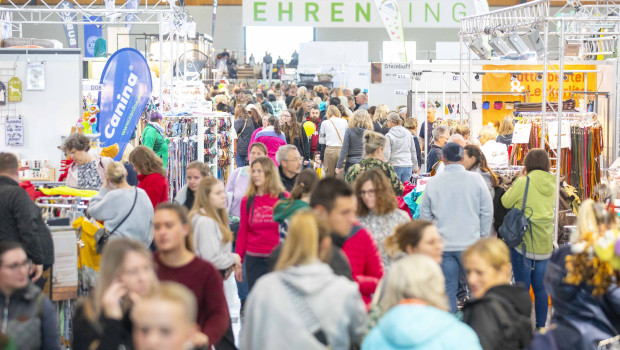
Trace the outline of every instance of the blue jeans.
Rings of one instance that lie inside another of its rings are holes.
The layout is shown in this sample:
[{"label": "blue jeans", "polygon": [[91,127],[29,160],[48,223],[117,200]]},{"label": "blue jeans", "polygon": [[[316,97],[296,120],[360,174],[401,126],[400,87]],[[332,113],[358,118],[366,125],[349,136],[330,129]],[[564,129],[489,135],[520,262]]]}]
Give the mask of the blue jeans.
[{"label": "blue jeans", "polygon": [[248,162],[246,161],[246,157],[243,157],[238,154],[236,155],[235,156],[235,162],[238,168],[243,167],[248,165]]},{"label": "blue jeans", "polygon": [[457,292],[459,288],[459,281],[460,275],[465,273],[464,272],[461,255],[462,251],[449,251],[444,253],[443,251],[441,267],[445,278],[446,290],[451,312],[455,314],[458,310],[457,301]]},{"label": "blue jeans", "polygon": [[395,172],[400,180],[403,184],[407,181],[409,181],[412,174],[412,168],[411,166],[409,167],[394,167]]},{"label": "blue jeans", "polygon": [[515,281],[521,283],[528,293],[531,285],[534,293],[535,301],[536,327],[544,327],[546,323],[548,308],[548,295],[545,290],[543,280],[548,260],[535,260],[527,258],[524,259],[523,255],[518,252],[514,249],[510,249],[511,259]]},{"label": "blue jeans", "polygon": [[242,282],[240,282],[235,279],[236,284],[237,286],[238,296],[239,298],[242,302],[246,300],[249,293],[249,291],[246,274],[246,265],[245,260],[242,265],[242,274],[243,278]]},{"label": "blue jeans", "polygon": [[246,264],[246,274],[248,286],[248,290],[251,291],[251,290],[258,279],[269,272],[268,265],[268,258],[250,256],[246,254],[244,260]]}]

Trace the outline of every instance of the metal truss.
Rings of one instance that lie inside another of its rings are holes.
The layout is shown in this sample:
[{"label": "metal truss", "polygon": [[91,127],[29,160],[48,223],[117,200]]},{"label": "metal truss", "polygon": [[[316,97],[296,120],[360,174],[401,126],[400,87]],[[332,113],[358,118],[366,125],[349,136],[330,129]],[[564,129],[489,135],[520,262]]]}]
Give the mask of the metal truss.
[{"label": "metal truss", "polygon": [[513,31],[517,29],[521,29],[530,28],[536,25],[544,22],[545,18],[549,16],[549,0],[539,0],[490,12],[485,14],[471,16],[461,19],[461,36],[468,36],[485,33],[488,33],[493,30],[508,31]]}]

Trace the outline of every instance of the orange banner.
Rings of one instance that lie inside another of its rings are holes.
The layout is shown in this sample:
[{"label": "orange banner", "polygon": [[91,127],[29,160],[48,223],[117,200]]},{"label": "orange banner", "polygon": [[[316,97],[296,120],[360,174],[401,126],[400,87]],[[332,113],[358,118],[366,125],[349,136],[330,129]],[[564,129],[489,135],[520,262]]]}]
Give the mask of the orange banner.
[{"label": "orange banner", "polygon": [[[514,73],[487,73],[482,76],[482,92],[512,92],[517,93],[529,91],[529,102],[541,102],[543,86],[542,73],[532,72],[518,74]],[[489,95],[483,95],[483,102],[489,102],[489,109],[483,109],[483,125],[490,123],[499,123],[506,115],[511,115],[514,110],[506,108],[506,102],[524,101],[524,97],[517,95]],[[587,91],[596,91],[597,77],[596,73],[575,72],[567,75],[567,80],[563,82],[564,91],[562,100],[571,99],[571,91],[586,91],[586,79],[587,81]],[[482,70],[503,70],[511,72],[520,71],[542,71],[542,65],[485,65]],[[548,100],[554,102],[558,101],[559,80],[557,75],[549,69],[548,78]],[[578,70],[596,70],[596,65],[565,65],[565,71]],[[501,105],[494,102],[502,102]]]}]

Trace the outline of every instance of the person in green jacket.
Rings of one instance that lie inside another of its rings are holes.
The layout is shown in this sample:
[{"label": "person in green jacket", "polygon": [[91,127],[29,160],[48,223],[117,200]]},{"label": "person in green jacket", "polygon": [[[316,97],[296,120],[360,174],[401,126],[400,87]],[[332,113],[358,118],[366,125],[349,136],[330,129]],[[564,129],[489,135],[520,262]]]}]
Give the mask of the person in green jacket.
[{"label": "person in green jacket", "polygon": [[161,114],[157,112],[155,112],[150,115],[150,122],[145,128],[142,134],[142,145],[143,145],[153,150],[163,161],[163,168],[167,170],[168,158],[168,151],[169,139],[166,138],[166,135],[162,125],[163,123],[163,118]]},{"label": "person in green jacket", "polygon": [[[536,328],[544,327],[547,318],[548,298],[543,283],[543,279],[548,261],[553,251],[554,211],[557,192],[555,175],[549,173],[550,163],[546,150],[540,149],[532,149],[527,154],[524,161],[524,175],[516,180],[511,187],[501,198],[502,203],[505,208],[522,208],[527,179],[528,177],[530,181],[526,201],[526,215],[530,215],[531,229],[526,232],[520,245],[510,250],[514,277],[517,282],[521,282],[528,292],[531,284],[535,297]],[[522,256],[522,247],[525,243],[526,256]]]},{"label": "person in green jacket", "polygon": [[319,181],[319,177],[315,171],[311,169],[304,169],[297,177],[293,188],[289,197],[278,202],[274,208],[273,215],[274,221],[279,223],[279,229],[281,241],[285,238],[288,232],[288,225],[294,213],[302,209],[309,207],[310,196]]}]

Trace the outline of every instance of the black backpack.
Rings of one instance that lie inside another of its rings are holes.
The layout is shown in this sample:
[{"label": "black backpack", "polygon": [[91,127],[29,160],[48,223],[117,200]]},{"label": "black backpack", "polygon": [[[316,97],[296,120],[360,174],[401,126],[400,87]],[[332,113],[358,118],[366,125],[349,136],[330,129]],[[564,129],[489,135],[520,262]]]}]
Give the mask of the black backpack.
[{"label": "black backpack", "polygon": [[[510,248],[514,248],[520,245],[526,232],[529,230],[531,235],[531,225],[530,221],[531,213],[528,217],[525,212],[526,210],[526,203],[530,181],[530,177],[527,177],[523,200],[522,209],[514,208],[510,209],[504,218],[502,225],[499,228],[498,232],[501,237]],[[525,243],[522,248],[525,256]]]}]

